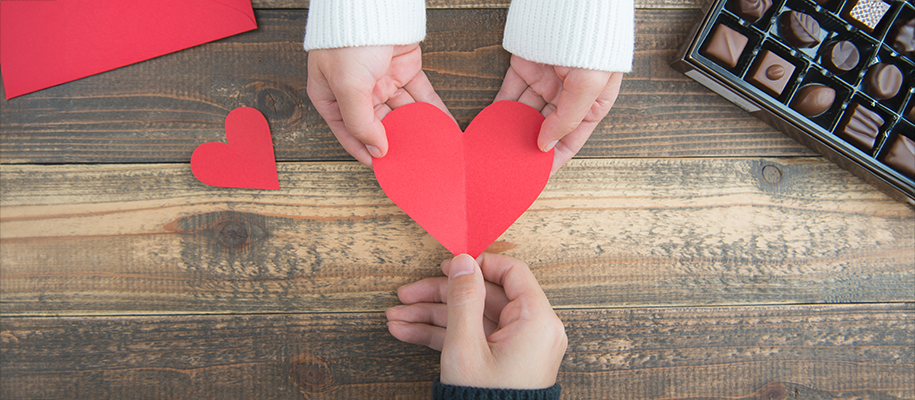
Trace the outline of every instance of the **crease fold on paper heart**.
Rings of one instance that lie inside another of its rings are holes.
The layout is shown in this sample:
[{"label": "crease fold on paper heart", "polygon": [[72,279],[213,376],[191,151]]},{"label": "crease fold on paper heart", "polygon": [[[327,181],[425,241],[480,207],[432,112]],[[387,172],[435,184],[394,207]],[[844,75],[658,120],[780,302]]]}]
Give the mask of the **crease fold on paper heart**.
[{"label": "crease fold on paper heart", "polygon": [[414,103],[395,109],[382,121],[386,129],[390,149],[385,157],[372,160],[376,178],[388,197],[453,254],[467,253],[476,258],[522,215],[538,197],[548,181],[553,159],[553,151],[543,152],[537,146],[537,137],[544,118],[538,111],[522,103],[511,101],[499,101],[485,108],[463,132],[447,114],[427,103]]}]

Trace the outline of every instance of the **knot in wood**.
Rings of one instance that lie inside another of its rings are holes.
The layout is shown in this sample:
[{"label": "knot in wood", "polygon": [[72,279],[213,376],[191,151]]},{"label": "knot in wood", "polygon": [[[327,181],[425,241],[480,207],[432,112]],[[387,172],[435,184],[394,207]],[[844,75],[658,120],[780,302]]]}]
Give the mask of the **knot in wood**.
[{"label": "knot in wood", "polygon": [[768,382],[761,390],[761,400],[784,400],[788,398],[788,389],[783,383],[779,382]]},{"label": "knot in wood", "polygon": [[216,231],[216,235],[219,242],[227,247],[234,249],[241,249],[247,247],[251,238],[246,224],[238,221],[229,221],[220,225]]},{"label": "knot in wood", "polygon": [[333,385],[333,378],[327,365],[323,362],[313,357],[307,357],[299,361],[293,363],[291,373],[293,379],[299,387],[308,391],[324,391]]},{"label": "knot in wood", "polygon": [[782,180],[783,174],[781,170],[777,166],[769,164],[762,167],[762,176],[764,180],[768,183],[773,185],[777,184]]},{"label": "knot in wood", "polygon": [[289,119],[293,117],[296,107],[296,103],[293,97],[283,91],[273,88],[265,88],[257,92],[256,99],[257,105],[257,109],[263,113],[267,117],[271,119]]}]

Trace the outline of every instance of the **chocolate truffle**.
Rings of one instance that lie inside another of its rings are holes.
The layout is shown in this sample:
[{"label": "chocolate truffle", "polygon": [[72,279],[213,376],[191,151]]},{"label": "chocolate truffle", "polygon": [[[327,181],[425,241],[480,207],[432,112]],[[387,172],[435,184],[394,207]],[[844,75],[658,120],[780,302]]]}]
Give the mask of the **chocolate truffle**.
[{"label": "chocolate truffle", "polygon": [[765,14],[772,5],[772,0],[732,0],[735,6],[737,14],[743,18],[751,22],[755,22]]},{"label": "chocolate truffle", "polygon": [[807,48],[814,47],[819,43],[820,27],[817,21],[809,15],[795,11],[789,11],[781,15],[779,19],[779,33],[784,39],[797,48]]},{"label": "chocolate truffle", "polygon": [[860,55],[856,46],[849,41],[838,41],[833,42],[826,46],[825,50],[822,57],[822,64],[834,73],[840,74],[848,71],[856,67],[860,59]]},{"label": "chocolate truffle", "polygon": [[875,98],[881,100],[889,99],[897,95],[901,87],[903,79],[902,74],[898,67],[892,64],[882,63],[877,63],[870,67],[865,77],[865,82],[867,86],[866,92]]},{"label": "chocolate truffle", "polygon": [[898,25],[895,29],[891,36],[891,43],[893,48],[898,52],[905,55],[911,56],[915,55],[915,19],[911,19],[906,22]]},{"label": "chocolate truffle", "polygon": [[884,157],[884,162],[902,174],[910,178],[915,179],[915,141],[903,136],[899,136],[893,143]]},{"label": "chocolate truffle", "polygon": [[891,7],[889,4],[881,0],[849,0],[846,4],[841,16],[848,22],[857,27],[871,34]]},{"label": "chocolate truffle", "polygon": [[869,152],[873,147],[880,128],[884,122],[883,118],[875,112],[857,103],[852,103],[845,112],[845,115],[840,123],[836,132],[841,137],[850,143],[863,150]]},{"label": "chocolate truffle", "polygon": [[705,49],[702,53],[722,65],[732,68],[736,66],[739,58],[745,47],[748,41],[747,37],[729,27],[719,24],[715,29]]},{"label": "chocolate truffle", "polygon": [[833,105],[835,99],[836,93],[835,89],[821,84],[810,84],[803,87],[796,93],[794,98],[791,103],[790,107],[807,117],[813,117],[823,113]]},{"label": "chocolate truffle", "polygon": [[765,91],[775,97],[779,96],[783,91],[795,70],[795,66],[769,50],[764,50],[757,58],[757,60],[751,68],[747,77],[747,81]]},{"label": "chocolate truffle", "polygon": [[904,115],[907,118],[911,121],[915,122],[915,105],[912,105]]}]

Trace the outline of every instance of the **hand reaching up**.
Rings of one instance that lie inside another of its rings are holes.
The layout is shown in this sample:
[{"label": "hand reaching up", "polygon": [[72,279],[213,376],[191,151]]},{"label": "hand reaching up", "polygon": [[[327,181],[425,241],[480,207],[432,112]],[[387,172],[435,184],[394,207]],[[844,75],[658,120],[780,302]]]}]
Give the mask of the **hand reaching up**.
[{"label": "hand reaching up", "polygon": [[397,293],[404,305],[387,310],[389,332],[401,341],[428,346],[442,352],[441,382],[450,385],[484,388],[543,389],[554,385],[567,344],[564,328],[529,268],[524,263],[509,257],[484,253],[476,260],[465,254],[443,262],[442,269],[447,277],[426,279],[401,287]]}]

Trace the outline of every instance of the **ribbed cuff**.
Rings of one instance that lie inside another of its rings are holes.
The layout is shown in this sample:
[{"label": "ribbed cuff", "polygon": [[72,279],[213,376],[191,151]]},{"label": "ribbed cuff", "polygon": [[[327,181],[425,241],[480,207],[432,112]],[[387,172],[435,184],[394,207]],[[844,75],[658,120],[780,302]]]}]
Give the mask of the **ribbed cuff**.
[{"label": "ribbed cuff", "polygon": [[502,46],[508,51],[527,60],[547,64],[616,72],[631,72],[634,47],[634,0],[574,0],[566,1],[544,0],[511,0]]},{"label": "ribbed cuff", "polygon": [[561,387],[558,383],[549,388],[532,390],[502,389],[489,389],[450,385],[442,383],[436,378],[433,388],[433,399],[436,400],[559,400],[561,392]]},{"label": "ribbed cuff", "polygon": [[346,47],[380,45],[404,45],[419,42],[424,39],[426,30],[425,0],[311,0],[304,42],[305,50]]}]

